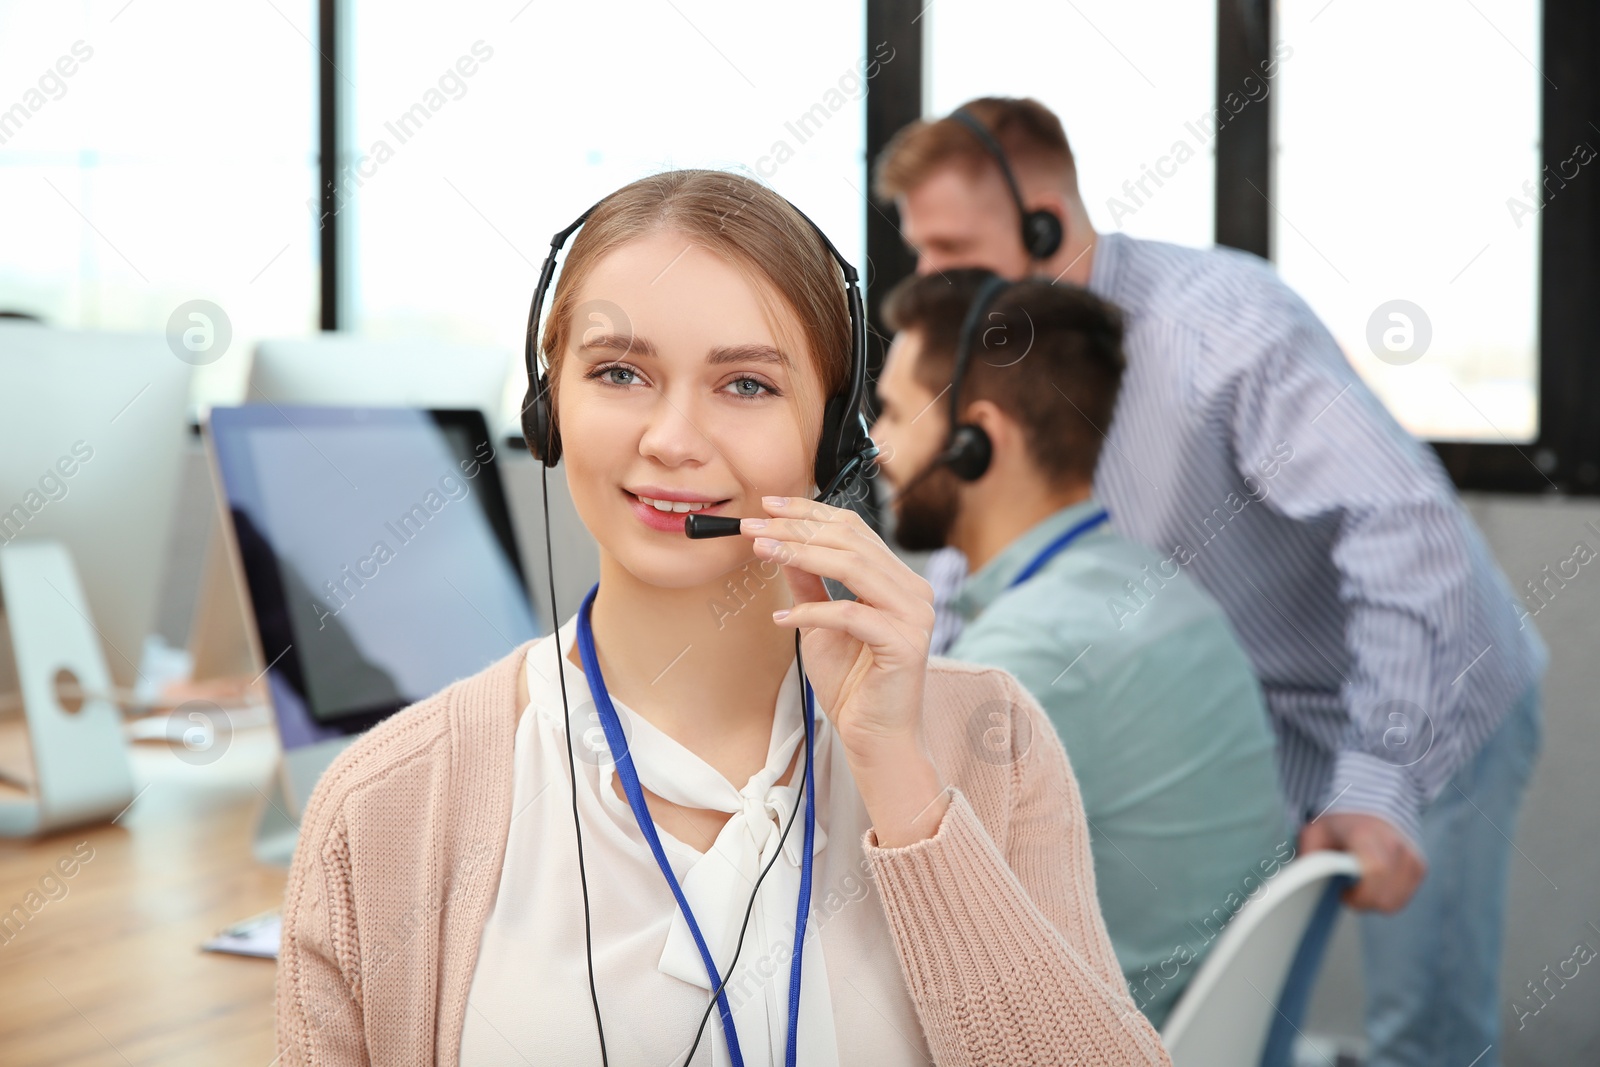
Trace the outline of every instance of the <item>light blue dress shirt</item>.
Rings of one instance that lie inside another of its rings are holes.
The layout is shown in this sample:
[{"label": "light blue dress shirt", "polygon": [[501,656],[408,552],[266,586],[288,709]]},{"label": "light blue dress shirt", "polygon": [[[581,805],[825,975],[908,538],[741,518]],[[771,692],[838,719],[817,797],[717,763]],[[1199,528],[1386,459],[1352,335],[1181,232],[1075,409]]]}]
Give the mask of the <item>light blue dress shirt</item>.
[{"label": "light blue dress shirt", "polygon": [[1006,588],[1042,548],[1101,508],[1093,498],[1063,509],[1040,522],[969,577],[951,606],[967,621],[947,657],[1006,668],[1036,697],[1060,736],[1076,775],[1090,826],[1098,896],[1111,940],[1135,1000],[1157,1028],[1231,914],[1291,855],[1292,840],[1279,794],[1272,736],[1259,684],[1220,606],[1175,566],[1162,570],[1163,558],[1102,525],[1082,534],[1023,585]]}]

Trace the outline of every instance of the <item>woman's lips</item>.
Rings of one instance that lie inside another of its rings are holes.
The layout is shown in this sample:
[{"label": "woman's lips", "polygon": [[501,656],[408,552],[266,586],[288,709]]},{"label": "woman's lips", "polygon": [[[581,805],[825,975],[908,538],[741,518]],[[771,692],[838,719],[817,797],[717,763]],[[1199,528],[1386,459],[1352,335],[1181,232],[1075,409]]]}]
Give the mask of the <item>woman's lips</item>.
[{"label": "woman's lips", "polygon": [[[684,534],[686,518],[691,512],[664,512],[645,502],[626,490],[622,490],[627,498],[636,517],[647,526],[660,532]],[[725,500],[715,504],[699,509],[698,513],[709,514],[718,513],[729,501]]]}]

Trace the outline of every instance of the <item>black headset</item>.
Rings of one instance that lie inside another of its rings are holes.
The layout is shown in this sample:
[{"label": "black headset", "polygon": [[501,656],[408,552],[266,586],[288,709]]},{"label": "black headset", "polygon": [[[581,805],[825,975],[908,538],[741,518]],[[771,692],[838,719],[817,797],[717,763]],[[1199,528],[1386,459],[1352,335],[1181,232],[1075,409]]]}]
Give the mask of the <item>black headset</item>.
[{"label": "black headset", "polygon": [[[867,463],[878,455],[862,408],[866,379],[866,321],[857,271],[846,261],[821,229],[803,211],[784,200],[812,229],[841,270],[846,282],[852,341],[851,367],[846,390],[828,399],[813,472],[819,501],[825,501],[852,478],[865,475]],[[543,264],[530,309],[524,355],[529,385],[523,404],[522,426],[529,451],[547,467],[554,467],[561,457],[562,445],[551,411],[547,370],[540,370],[535,377],[538,327],[544,301],[554,275],[557,255],[570,235],[587,221],[603,199],[551,238],[551,249]]]},{"label": "black headset", "polygon": [[1020,189],[1004,151],[989,129],[975,116],[964,107],[953,111],[949,117],[967,127],[977,138],[998,165],[1021,217],[1021,240],[1030,257],[1036,261],[1046,260],[1058,251],[1064,239],[1064,226],[1061,218],[1053,210],[1043,209],[1030,211],[1024,204]]},{"label": "black headset", "polygon": [[897,490],[897,497],[903,497],[914,487],[941,467],[947,468],[963,481],[971,482],[982,478],[990,467],[993,451],[991,438],[979,424],[959,422],[961,390],[982,321],[996,300],[1011,285],[1005,278],[992,274],[984,280],[969,306],[957,340],[950,392],[949,431],[944,449],[919,472]]}]

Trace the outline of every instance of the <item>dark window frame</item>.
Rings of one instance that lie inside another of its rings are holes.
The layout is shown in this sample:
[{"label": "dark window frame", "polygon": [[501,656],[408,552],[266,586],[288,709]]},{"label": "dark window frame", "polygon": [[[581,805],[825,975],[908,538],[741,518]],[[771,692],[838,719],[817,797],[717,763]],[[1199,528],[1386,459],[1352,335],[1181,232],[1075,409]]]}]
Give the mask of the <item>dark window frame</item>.
[{"label": "dark window frame", "polygon": [[[1584,347],[1595,334],[1596,307],[1589,295],[1600,287],[1600,174],[1585,182],[1582,173],[1540,211],[1538,321],[1537,326],[1539,435],[1533,443],[1430,442],[1459,489],[1498,492],[1600,495],[1600,420],[1585,417],[1585,406],[1600,398],[1600,369]],[[1600,77],[1590,61],[1600,28],[1600,12],[1584,0],[1545,0],[1543,18],[1543,65],[1541,163],[1552,168],[1568,158],[1578,140],[1600,145],[1600,132],[1588,124],[1590,116],[1600,116]],[[1248,183],[1270,191],[1273,97],[1219,131],[1216,144],[1215,242],[1270,258],[1270,204]],[[1267,59],[1274,39],[1270,0],[1218,0],[1218,98]]]},{"label": "dark window frame", "polygon": [[345,7],[343,0],[319,0],[318,118],[320,297],[320,326],[323,331],[337,330],[343,325],[340,320],[342,270],[345,265],[340,255],[340,220],[338,212],[338,168],[341,158],[341,109],[347,106],[339,81],[339,74],[334,58],[346,44],[342,30]]},{"label": "dark window frame", "polygon": [[[922,14],[927,0],[865,0],[868,42],[887,41],[894,49],[895,63],[883,67],[866,94],[866,128],[863,190],[869,199],[873,197],[870,183],[872,164],[895,133],[904,126],[921,118],[924,59]],[[863,273],[865,299],[870,327],[868,369],[869,379],[875,382],[881,369],[891,333],[881,319],[880,306],[886,293],[898,281],[914,272],[916,258],[900,235],[898,211],[893,204],[883,205],[874,200],[862,206],[866,214],[866,246],[867,268]],[[876,408],[876,395],[868,395],[868,405]]]}]

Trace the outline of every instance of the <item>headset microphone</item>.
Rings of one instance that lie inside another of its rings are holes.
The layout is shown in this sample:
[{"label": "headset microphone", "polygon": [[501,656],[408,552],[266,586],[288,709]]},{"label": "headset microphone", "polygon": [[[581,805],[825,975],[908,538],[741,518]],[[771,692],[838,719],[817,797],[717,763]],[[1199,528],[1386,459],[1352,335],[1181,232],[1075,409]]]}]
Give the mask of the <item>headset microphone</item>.
[{"label": "headset microphone", "polygon": [[692,539],[701,539],[737,535],[741,530],[742,519],[737,517],[711,516],[698,514],[690,514],[685,519],[685,535]]},{"label": "headset microphone", "polygon": [[[693,540],[738,535],[741,531],[741,519],[737,517],[708,515],[699,513],[688,513],[685,520],[685,535]],[[845,463],[829,481],[829,485],[814,498],[817,502],[828,502],[840,487],[865,472],[866,462],[878,456],[877,445],[871,445],[870,449],[859,452]]]}]

